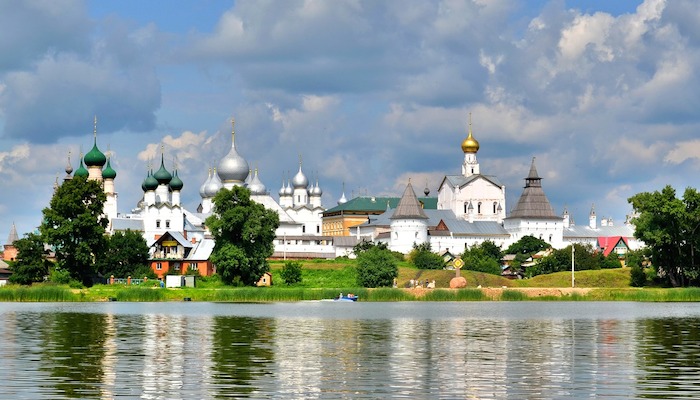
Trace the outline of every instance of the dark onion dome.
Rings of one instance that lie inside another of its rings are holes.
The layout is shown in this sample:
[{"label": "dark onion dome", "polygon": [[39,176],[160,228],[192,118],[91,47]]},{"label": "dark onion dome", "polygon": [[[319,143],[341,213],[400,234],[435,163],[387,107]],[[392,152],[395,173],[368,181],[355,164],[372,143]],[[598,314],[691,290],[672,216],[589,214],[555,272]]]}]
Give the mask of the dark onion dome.
[{"label": "dark onion dome", "polygon": [[70,157],[70,153],[69,151],[67,164],[65,168],[65,170],[66,174],[69,175],[73,172],[73,168],[71,164]]},{"label": "dark onion dome", "polygon": [[161,154],[161,165],[159,169],[153,175],[153,176],[157,181],[160,184],[169,184],[172,178],[172,177],[171,173],[166,170],[164,166],[164,163],[163,154]]},{"label": "dark onion dome", "polygon": [[149,174],[144,182],[145,189],[148,191],[152,191],[156,190],[159,184],[158,180],[154,177],[154,174],[150,170]]},{"label": "dark onion dome", "polygon": [[102,172],[102,175],[103,179],[115,179],[117,175],[116,171],[111,167],[111,164],[110,159],[107,159],[107,163],[105,168]]},{"label": "dark onion dome", "polygon": [[235,145],[235,132],[233,128],[234,121],[232,118],[232,144],[229,152],[220,162],[217,169],[218,176],[223,183],[238,183],[243,184],[248,177],[250,170],[247,162],[237,151]]},{"label": "dark onion dome", "polygon": [[75,176],[86,178],[88,177],[89,173],[85,167],[84,167],[82,158],[81,156],[79,167],[75,172],[74,175]]},{"label": "dark onion dome", "polygon": [[106,156],[98,148],[96,144],[96,129],[97,119],[95,116],[94,123],[94,133],[93,131],[94,139],[94,144],[92,149],[86,154],[84,158],[85,164],[89,167],[97,166],[101,168],[105,165],[106,161]]},{"label": "dark onion dome", "polygon": [[173,191],[181,191],[184,185],[183,181],[179,178],[177,171],[176,169],[173,173],[173,176],[170,182],[170,189]]}]

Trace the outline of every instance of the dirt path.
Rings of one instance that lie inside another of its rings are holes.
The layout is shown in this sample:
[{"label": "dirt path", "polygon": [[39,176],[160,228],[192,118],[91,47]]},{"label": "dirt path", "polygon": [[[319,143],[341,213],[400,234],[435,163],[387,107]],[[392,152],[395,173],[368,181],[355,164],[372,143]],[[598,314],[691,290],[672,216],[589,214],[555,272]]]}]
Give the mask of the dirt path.
[{"label": "dirt path", "polygon": [[[528,297],[533,297],[533,298],[546,296],[559,297],[569,296],[574,293],[580,295],[585,295],[593,289],[589,288],[548,288],[516,287],[501,288],[491,287],[486,287],[482,288],[477,288],[483,292],[485,296],[493,300],[499,300],[504,290],[521,292]],[[433,289],[417,288],[410,289],[404,289],[416,297],[421,297]],[[460,290],[458,289],[441,289],[444,290]]]}]

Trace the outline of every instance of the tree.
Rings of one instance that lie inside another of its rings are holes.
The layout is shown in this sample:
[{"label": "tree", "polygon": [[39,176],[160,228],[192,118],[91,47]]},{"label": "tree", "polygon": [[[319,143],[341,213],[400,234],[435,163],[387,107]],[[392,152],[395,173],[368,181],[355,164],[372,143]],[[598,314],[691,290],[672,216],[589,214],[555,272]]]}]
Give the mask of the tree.
[{"label": "tree", "polygon": [[376,242],[365,240],[364,237],[361,241],[356,244],[353,248],[353,253],[357,256],[362,252],[374,247],[377,247],[381,249],[388,249],[386,242]]},{"label": "tree", "polygon": [[511,244],[505,252],[508,254],[526,254],[531,255],[545,249],[549,248],[550,246],[548,243],[541,239],[536,238],[533,236],[529,235],[523,237],[515,243]]},{"label": "tree", "polygon": [[136,271],[143,271],[143,267],[148,265],[149,252],[149,248],[141,233],[130,230],[115,232],[112,236],[108,238],[106,251],[98,260],[98,269],[103,275],[108,276],[114,275],[115,277],[124,278],[128,276],[135,276]]},{"label": "tree", "polygon": [[651,251],[651,259],[658,275],[674,287],[700,284],[700,262],[698,254],[700,243],[700,194],[695,189],[687,188],[682,199],[677,198],[675,190],[670,186],[666,186],[660,191],[639,193],[628,199],[637,215],[633,220],[635,227],[635,237],[647,244]]},{"label": "tree", "polygon": [[107,244],[105,232],[108,222],[107,218],[103,215],[103,205],[106,200],[106,196],[99,182],[80,177],[65,181],[55,192],[50,202],[50,207],[43,209],[43,221],[39,229],[45,242],[53,247],[55,251],[58,267],[69,272],[71,277],[87,285],[91,285],[96,272],[95,259],[103,254]]},{"label": "tree", "polygon": [[413,248],[408,258],[414,265],[417,269],[443,269],[445,265],[443,258],[439,255],[432,252],[431,243],[427,242],[419,245],[414,244]]},{"label": "tree", "polygon": [[289,261],[284,264],[281,272],[281,276],[286,285],[291,285],[302,281],[302,264],[299,262],[295,262]]},{"label": "tree", "polygon": [[269,266],[267,260],[274,252],[275,231],[279,225],[279,217],[277,213],[250,199],[250,192],[247,188],[236,186],[229,190],[224,188],[219,191],[213,200],[215,206],[213,215],[206,219],[206,224],[209,228],[215,240],[215,246],[211,256],[212,261],[221,277],[222,281],[227,284],[254,285],[265,272],[269,271]]},{"label": "tree", "polygon": [[379,248],[375,246],[359,254],[357,258],[357,278],[359,286],[368,287],[385,287],[392,286],[394,280],[398,275],[398,268],[395,258],[389,250]]},{"label": "tree", "polygon": [[461,269],[469,270],[497,275],[501,275],[500,261],[502,257],[500,247],[489,241],[485,241],[466,249],[462,254],[461,257],[464,262],[464,267]]},{"label": "tree", "polygon": [[49,270],[50,262],[45,259],[44,254],[44,243],[40,235],[29,233],[23,238],[14,242],[18,252],[17,260],[12,267],[13,272],[9,279],[11,283],[27,285],[36,282],[42,282],[48,274]]}]

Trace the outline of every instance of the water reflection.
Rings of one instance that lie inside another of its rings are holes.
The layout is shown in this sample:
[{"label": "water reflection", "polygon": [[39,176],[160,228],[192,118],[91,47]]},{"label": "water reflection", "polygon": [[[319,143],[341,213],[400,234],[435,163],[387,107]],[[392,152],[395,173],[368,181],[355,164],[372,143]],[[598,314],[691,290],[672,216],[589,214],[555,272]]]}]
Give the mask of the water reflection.
[{"label": "water reflection", "polygon": [[[578,398],[582,397],[699,398],[696,382],[700,372],[700,307],[680,304],[674,311],[683,315],[669,318],[669,305],[621,305],[618,318],[608,308],[597,317],[592,305],[575,303],[542,307],[536,303],[510,314],[503,313],[503,304],[460,305],[435,303],[415,305],[352,305],[347,309],[305,304],[265,305],[226,305],[198,304],[186,309],[167,304],[93,305],[85,306],[0,304],[0,335],[4,342],[0,372],[4,378],[3,398],[59,399],[64,398],[130,398],[169,399],[234,397],[239,398],[419,398]],[[577,313],[584,318],[560,317]]]}]

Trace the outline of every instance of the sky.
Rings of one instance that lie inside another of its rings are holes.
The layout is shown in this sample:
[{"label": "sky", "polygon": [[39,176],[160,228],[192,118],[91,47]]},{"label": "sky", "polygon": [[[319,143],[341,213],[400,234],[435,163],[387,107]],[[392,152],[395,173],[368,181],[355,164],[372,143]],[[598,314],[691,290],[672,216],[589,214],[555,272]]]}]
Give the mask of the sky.
[{"label": "sky", "polygon": [[459,175],[464,157],[460,147],[469,126],[481,146],[477,155],[482,174],[497,176],[506,187],[507,211],[516,205],[534,156],[544,190],[558,215],[567,208],[577,224],[586,224],[593,204],[599,218],[611,218],[620,225],[631,211],[628,197],[672,185],[680,196],[686,187],[698,187],[700,165],[700,9],[694,0],[599,1],[571,0],[320,1],[126,0],[0,0],[0,239],[4,243],[14,222],[20,235],[36,230],[49,203],[56,179],[62,180],[69,155],[74,171],[80,155],[92,149],[94,120],[97,116],[97,146],[111,157],[120,214],[131,212],[143,195],[141,185],[150,163],[160,163],[161,154],[169,171],[176,167],[183,182],[182,201],[192,211],[200,204],[199,188],[231,146],[231,117],[235,118],[236,146],[275,198],[284,180],[296,173],[301,157],[304,174],[323,189],[323,206],[333,208],[344,190],[347,198],[359,195],[400,196],[410,179],[419,195],[427,185],[434,197],[444,175]]}]

